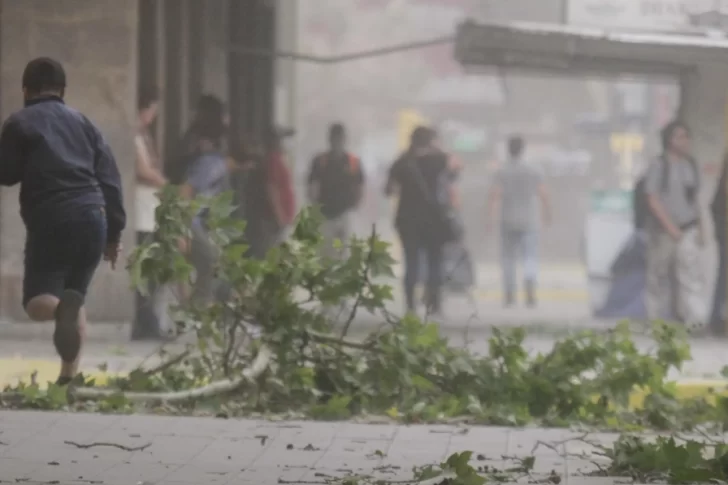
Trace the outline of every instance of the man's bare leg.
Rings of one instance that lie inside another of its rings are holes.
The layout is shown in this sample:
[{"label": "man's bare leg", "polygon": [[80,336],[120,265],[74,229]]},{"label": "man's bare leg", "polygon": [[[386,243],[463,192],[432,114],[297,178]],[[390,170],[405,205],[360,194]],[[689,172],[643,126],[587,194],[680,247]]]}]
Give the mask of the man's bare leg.
[{"label": "man's bare leg", "polygon": [[54,335],[54,344],[62,360],[59,383],[66,384],[77,374],[80,355],[80,349],[85,336],[85,326],[86,318],[83,306],[83,295],[73,290],[65,290],[61,299],[49,294],[40,295],[33,298],[26,304],[26,311],[31,320],[44,322],[55,320],[56,324]]},{"label": "man's bare leg", "polygon": [[32,298],[26,305],[25,310],[30,319],[37,322],[41,322],[54,321],[56,309],[60,301],[56,296],[49,294],[44,294]]}]

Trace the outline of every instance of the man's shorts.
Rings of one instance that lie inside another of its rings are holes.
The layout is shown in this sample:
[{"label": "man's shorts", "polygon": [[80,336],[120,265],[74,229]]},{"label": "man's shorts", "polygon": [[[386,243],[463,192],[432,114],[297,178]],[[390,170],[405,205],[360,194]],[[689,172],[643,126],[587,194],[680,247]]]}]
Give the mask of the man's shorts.
[{"label": "man's shorts", "polygon": [[35,228],[27,233],[25,249],[25,271],[23,283],[23,307],[35,296],[48,294],[60,297],[64,290],[71,289],[85,295],[98,265],[102,258],[106,245],[107,223],[103,207],[88,207],[61,222],[42,228]]}]

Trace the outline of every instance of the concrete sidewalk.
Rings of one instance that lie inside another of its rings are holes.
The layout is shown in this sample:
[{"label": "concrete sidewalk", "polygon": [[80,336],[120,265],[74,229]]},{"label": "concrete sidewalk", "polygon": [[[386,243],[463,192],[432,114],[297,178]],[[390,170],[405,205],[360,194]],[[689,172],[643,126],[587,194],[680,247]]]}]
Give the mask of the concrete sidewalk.
[{"label": "concrete sidewalk", "polygon": [[[563,458],[567,454],[580,454],[591,448],[582,442],[562,443],[578,434],[565,430],[486,428],[467,428],[448,426],[412,426],[307,422],[281,422],[145,416],[119,416],[7,411],[0,413],[0,483],[48,484],[151,485],[250,484],[261,485],[284,484],[327,484],[336,478],[355,475],[376,477],[387,482],[412,479],[412,468],[440,463],[453,453],[473,450],[473,467],[491,466],[502,470],[519,465],[517,459],[535,455],[535,468],[530,475],[521,477],[520,484],[559,475],[561,484],[603,485],[619,483],[618,479],[586,477],[596,467],[585,459]],[[617,438],[611,434],[596,434],[589,437],[589,441],[607,444]],[[552,447],[538,444],[563,442]]]}]

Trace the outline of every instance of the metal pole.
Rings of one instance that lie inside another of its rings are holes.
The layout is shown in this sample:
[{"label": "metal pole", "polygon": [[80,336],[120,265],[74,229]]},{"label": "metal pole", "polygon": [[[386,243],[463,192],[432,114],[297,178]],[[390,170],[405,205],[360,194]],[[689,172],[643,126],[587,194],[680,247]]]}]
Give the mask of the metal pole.
[{"label": "metal pole", "polygon": [[[728,257],[728,175],[724,182],[724,188],[726,196],[725,205],[726,203],[726,220],[722,222],[725,226],[723,246],[718,249],[723,253],[719,254],[719,258],[724,258]],[[723,305],[721,305],[719,314],[722,319],[723,317],[724,329],[724,335],[728,335],[728,319],[725,315],[725,310],[728,303],[728,264],[726,264],[726,279],[725,290]],[[728,139],[728,100],[726,100],[725,113],[725,125],[724,130],[726,139]],[[728,158],[728,151],[725,151],[723,162],[723,166],[721,166],[721,175],[723,170],[727,170]]]},{"label": "metal pole", "polygon": [[561,0],[561,21],[564,25],[568,24],[569,18],[569,1],[571,0]]}]

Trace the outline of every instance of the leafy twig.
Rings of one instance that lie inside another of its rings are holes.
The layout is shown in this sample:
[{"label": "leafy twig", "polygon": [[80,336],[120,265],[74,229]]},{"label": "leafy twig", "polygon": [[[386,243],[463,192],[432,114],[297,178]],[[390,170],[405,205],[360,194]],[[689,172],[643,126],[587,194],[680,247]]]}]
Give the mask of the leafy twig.
[{"label": "leafy twig", "polygon": [[[368,240],[368,250],[364,265],[360,272],[363,280],[368,281],[372,263],[373,263],[374,247],[377,239],[376,224],[373,224],[370,236]],[[356,316],[363,297],[363,293],[368,286],[363,284],[357,293],[355,301],[351,309],[350,314],[341,332],[340,339],[343,341],[348,334],[350,328]]]},{"label": "leafy twig", "polygon": [[571,437],[556,441],[552,442],[547,442],[539,440],[535,443],[530,453],[532,456],[541,447],[545,447],[554,451],[558,453],[560,456],[565,457],[568,455],[557,448],[573,441],[579,441],[583,442],[589,435],[588,431],[584,433],[575,437]]}]

